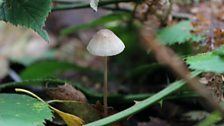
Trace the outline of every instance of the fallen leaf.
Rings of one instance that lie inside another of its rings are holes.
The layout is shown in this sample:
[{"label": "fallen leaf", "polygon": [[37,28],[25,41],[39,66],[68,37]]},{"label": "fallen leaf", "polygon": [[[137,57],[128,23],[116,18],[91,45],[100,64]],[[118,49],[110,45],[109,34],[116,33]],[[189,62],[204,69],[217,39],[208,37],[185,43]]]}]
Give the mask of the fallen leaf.
[{"label": "fallen leaf", "polygon": [[224,80],[223,82],[222,75],[223,74],[210,73],[212,72],[208,73],[210,72],[206,73],[203,73],[202,75],[205,80],[207,80],[207,83],[205,84],[206,86],[209,90],[210,91],[212,92],[213,97],[217,98],[218,102],[222,102],[224,99],[222,88],[224,87],[222,87]]},{"label": "fallen leaf", "polygon": [[82,126],[84,123],[84,121],[80,118],[71,114],[63,112],[55,108],[51,107],[51,109],[53,109],[65,122],[68,126]]},{"label": "fallen leaf", "polygon": [[84,94],[78,90],[76,89],[72,86],[68,84],[64,84],[66,85],[55,87],[57,88],[47,88],[46,90],[47,96],[48,94],[51,98],[59,100],[72,100],[81,102],[85,103],[87,100]]}]

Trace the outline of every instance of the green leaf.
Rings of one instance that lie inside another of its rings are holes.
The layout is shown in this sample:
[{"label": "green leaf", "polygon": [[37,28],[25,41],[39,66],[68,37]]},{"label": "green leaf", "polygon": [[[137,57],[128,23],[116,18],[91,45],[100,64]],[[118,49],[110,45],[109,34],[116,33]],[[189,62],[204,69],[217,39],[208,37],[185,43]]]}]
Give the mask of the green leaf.
[{"label": "green leaf", "polygon": [[41,61],[33,64],[23,71],[21,73],[21,78],[25,80],[29,79],[46,78],[44,77],[54,76],[59,72],[69,70],[76,70],[81,71],[85,69],[70,63],[54,60],[47,60],[45,61]]},{"label": "green leaf", "polygon": [[222,57],[224,56],[224,46],[222,46],[213,51],[213,53],[218,55]]},{"label": "green leaf", "polygon": [[218,55],[212,52],[208,52],[208,53],[199,54],[194,56],[187,57],[186,60],[187,64],[189,64],[191,69],[198,70],[205,72],[211,72],[220,73],[224,73],[224,59]]},{"label": "green leaf", "polygon": [[0,5],[0,20],[4,20],[3,21],[12,23],[14,25],[18,26],[18,25],[33,29],[35,31],[44,39],[47,41],[48,41],[48,35],[46,31],[42,29],[44,25],[46,18],[51,10],[51,0],[1,0]]},{"label": "green leaf", "polygon": [[160,30],[157,34],[157,39],[161,41],[162,43],[170,45],[178,43],[180,44],[190,40],[195,41],[199,41],[203,39],[203,37],[201,36],[197,36],[192,34],[191,31],[192,29],[193,31],[193,28],[191,24],[191,21],[183,21],[175,25],[171,26],[169,26]]},{"label": "green leaf", "polygon": [[52,114],[50,109],[49,109],[47,104],[40,101],[31,97],[25,95],[13,94],[0,94],[0,125],[3,126],[44,126],[45,120],[52,120],[53,114]]},{"label": "green leaf", "polygon": [[93,10],[97,11],[99,0],[90,0],[90,6]]}]

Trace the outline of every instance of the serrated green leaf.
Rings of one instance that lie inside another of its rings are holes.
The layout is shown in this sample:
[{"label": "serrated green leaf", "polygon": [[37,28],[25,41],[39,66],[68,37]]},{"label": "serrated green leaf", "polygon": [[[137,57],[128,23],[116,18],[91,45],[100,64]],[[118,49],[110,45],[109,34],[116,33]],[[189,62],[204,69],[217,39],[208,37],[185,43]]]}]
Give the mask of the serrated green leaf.
[{"label": "serrated green leaf", "polygon": [[52,120],[53,114],[52,114],[50,109],[49,109],[47,104],[37,100],[31,97],[25,95],[13,94],[0,94],[0,126],[44,126],[45,120]]},{"label": "serrated green leaf", "polygon": [[203,39],[203,37],[201,36],[197,36],[192,34],[191,31],[192,29],[193,31],[193,28],[191,24],[191,21],[183,21],[175,25],[171,26],[169,26],[160,30],[157,34],[157,39],[161,41],[162,43],[170,45],[178,43],[180,44],[185,42],[189,40],[195,41],[199,41]]},{"label": "serrated green leaf", "polygon": [[[50,108],[62,118],[68,126],[82,126],[84,123],[84,121],[80,118],[74,115],[72,115],[68,113],[66,113],[53,107],[49,105],[47,106]],[[24,89],[18,88],[15,89],[16,92],[20,92],[28,94],[32,96],[37,99],[43,103],[45,103],[45,101],[35,94],[34,93]]]},{"label": "serrated green leaf", "polygon": [[187,57],[186,62],[191,66],[188,66],[192,69],[199,70],[205,72],[211,72],[220,73],[224,73],[224,59],[218,55],[214,54],[216,53],[210,52],[209,53],[197,54],[199,55]]},{"label": "serrated green leaf", "polygon": [[3,21],[12,23],[12,24],[17,26],[19,25],[25,27],[30,28],[37,32],[41,37],[47,41],[48,41],[48,35],[46,31],[44,30],[43,29],[44,23],[48,14],[51,10],[51,0],[3,0],[1,1],[0,2],[0,20],[4,20]]}]

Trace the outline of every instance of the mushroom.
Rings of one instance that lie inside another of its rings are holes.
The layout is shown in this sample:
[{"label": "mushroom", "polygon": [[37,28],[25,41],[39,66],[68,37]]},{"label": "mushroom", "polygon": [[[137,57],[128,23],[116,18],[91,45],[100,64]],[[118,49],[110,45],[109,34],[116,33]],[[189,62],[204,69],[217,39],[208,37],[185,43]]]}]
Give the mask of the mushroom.
[{"label": "mushroom", "polygon": [[106,57],[111,56],[112,56],[116,55],[120,53],[124,50],[125,46],[121,40],[110,30],[106,29],[101,29],[103,30],[98,31],[93,37],[90,41],[87,47],[87,50],[93,55],[100,56],[104,57],[104,86],[103,90],[104,94],[103,102],[104,106],[104,116],[106,116],[108,115],[107,106],[108,86],[108,65],[107,67],[108,58]]}]

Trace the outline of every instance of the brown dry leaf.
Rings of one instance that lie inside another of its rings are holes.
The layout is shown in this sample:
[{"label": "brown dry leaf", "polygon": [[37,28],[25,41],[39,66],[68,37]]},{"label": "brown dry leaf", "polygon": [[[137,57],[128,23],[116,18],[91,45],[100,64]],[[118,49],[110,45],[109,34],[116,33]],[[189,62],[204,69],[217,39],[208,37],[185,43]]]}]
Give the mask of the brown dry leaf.
[{"label": "brown dry leaf", "polygon": [[66,85],[55,87],[57,88],[47,88],[46,90],[47,96],[48,94],[51,98],[59,100],[70,100],[79,101],[85,103],[87,100],[84,94],[78,90],[76,89],[72,86],[68,84],[64,84]]},{"label": "brown dry leaf", "polygon": [[104,110],[103,111],[103,106],[100,101],[97,101],[95,105],[92,106],[99,112],[101,116],[103,116]]},{"label": "brown dry leaf", "polygon": [[[136,17],[143,21],[148,21],[152,22],[149,20],[153,19],[152,25],[153,23],[159,25],[158,23],[159,20],[163,20],[164,19],[169,15],[171,7],[170,5],[171,5],[169,1],[170,0],[145,0],[144,2],[139,5],[136,9]],[[156,20],[157,22],[155,22]]]},{"label": "brown dry leaf", "polygon": [[222,74],[208,73],[203,73],[202,75],[202,79],[201,77],[200,82],[202,82],[202,84],[205,84],[208,89],[213,93],[213,97],[216,97],[219,103],[220,102],[224,100],[224,98],[222,88],[223,82],[224,82],[222,77],[224,76]]},{"label": "brown dry leaf", "polygon": [[224,17],[223,12],[224,12],[223,5],[224,7],[224,2],[222,1],[208,1],[199,4],[191,9],[191,13],[195,15],[194,21],[195,21],[193,26],[198,30],[192,31],[195,33],[200,34],[206,36],[206,38],[204,42],[203,42],[201,46],[202,46],[201,51],[203,52],[207,52],[219,47],[224,44],[223,39],[224,41],[224,30],[223,32],[224,27],[224,23],[223,21]]},{"label": "brown dry leaf", "polygon": [[218,28],[214,29],[213,33],[214,31],[214,41],[215,39],[214,47],[217,48],[223,45],[224,43],[224,29],[223,29]]},{"label": "brown dry leaf", "polygon": [[[103,104],[99,101],[97,101],[96,104],[93,105],[93,108],[97,110],[97,112],[101,115],[99,116],[104,117],[104,111]],[[116,114],[118,111],[112,107],[110,105],[108,108],[108,116]],[[114,123],[114,124],[110,126],[112,126],[116,124],[119,124],[119,122],[118,123]]]}]

